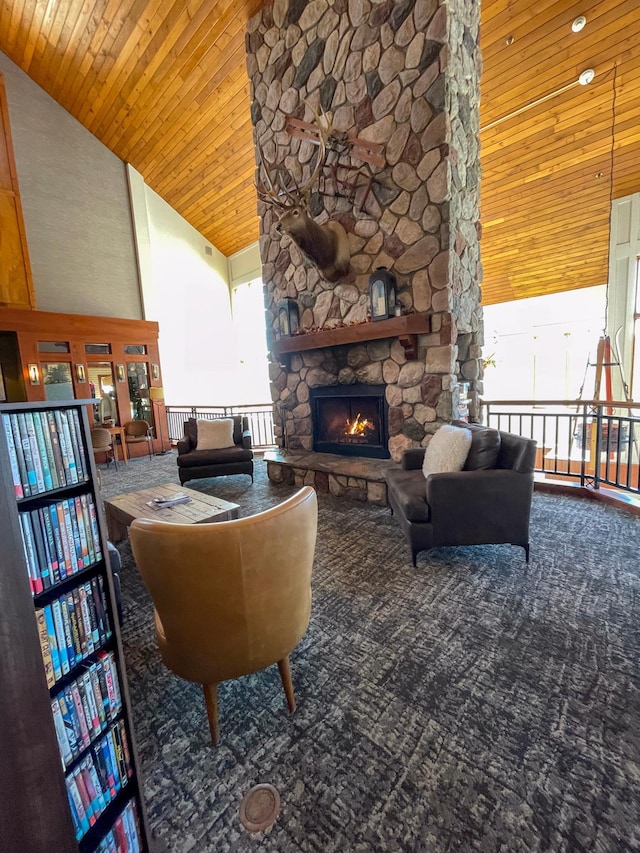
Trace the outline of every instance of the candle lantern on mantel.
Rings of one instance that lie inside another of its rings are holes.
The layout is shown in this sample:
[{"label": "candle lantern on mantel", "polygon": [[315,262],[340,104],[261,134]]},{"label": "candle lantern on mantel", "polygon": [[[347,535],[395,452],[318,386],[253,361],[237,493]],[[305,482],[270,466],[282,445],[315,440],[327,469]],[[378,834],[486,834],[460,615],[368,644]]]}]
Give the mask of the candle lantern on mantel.
[{"label": "candle lantern on mantel", "polygon": [[289,337],[297,331],[299,327],[299,314],[297,302],[293,299],[288,297],[283,299],[279,302],[277,307],[278,325],[281,338]]},{"label": "candle lantern on mantel", "polygon": [[394,311],[396,299],[396,279],[394,275],[384,267],[379,267],[370,277],[369,283],[370,291],[370,295],[371,317],[372,321],[383,320],[388,318],[394,316]]}]

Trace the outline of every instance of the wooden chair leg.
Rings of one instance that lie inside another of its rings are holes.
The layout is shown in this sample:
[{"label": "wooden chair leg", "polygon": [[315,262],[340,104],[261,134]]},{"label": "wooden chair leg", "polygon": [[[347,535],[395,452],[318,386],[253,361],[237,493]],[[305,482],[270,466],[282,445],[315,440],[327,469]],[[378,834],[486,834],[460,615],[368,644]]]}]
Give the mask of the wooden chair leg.
[{"label": "wooden chair leg", "polygon": [[216,746],[219,741],[219,733],[217,703],[217,684],[204,684],[203,688],[212,742]]},{"label": "wooden chair leg", "polygon": [[285,693],[289,710],[292,714],[295,710],[296,706],[294,691],[291,676],[289,660],[288,656],[278,661],[278,666],[282,683]]}]

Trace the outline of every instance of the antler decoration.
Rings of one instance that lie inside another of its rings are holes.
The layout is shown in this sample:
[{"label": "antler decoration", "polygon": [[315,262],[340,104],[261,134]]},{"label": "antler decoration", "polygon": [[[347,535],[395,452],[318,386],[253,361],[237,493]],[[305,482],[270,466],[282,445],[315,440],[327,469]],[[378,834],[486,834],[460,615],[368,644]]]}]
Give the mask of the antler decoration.
[{"label": "antler decoration", "polygon": [[[320,116],[309,103],[308,105],[313,114],[318,130],[317,139],[308,140],[314,144],[318,144],[319,148],[315,166],[309,178],[303,185],[299,187],[292,173],[287,172],[283,181],[282,177],[283,169],[268,162],[258,141],[256,146],[260,163],[266,179],[257,183],[256,187],[259,198],[266,203],[283,209],[287,209],[301,203],[307,199],[309,193],[318,180],[326,160],[328,140],[333,130],[332,123],[324,112]],[[277,170],[275,174],[271,171],[275,166]],[[289,186],[289,182],[293,183],[293,189]],[[327,118],[326,127],[322,125]]]},{"label": "antler decoration", "polygon": [[255,143],[265,179],[257,182],[256,187],[259,198],[267,204],[282,211],[276,230],[289,236],[316,266],[327,280],[335,283],[350,273],[350,254],[348,238],[343,226],[339,222],[329,221],[323,226],[316,223],[307,210],[307,201],[311,190],[317,182],[326,159],[328,139],[332,131],[332,124],[328,119],[325,126],[322,117],[309,105],[314,115],[317,129],[317,139],[308,140],[319,145],[316,163],[307,181],[300,187],[291,173],[268,162],[259,144]]}]

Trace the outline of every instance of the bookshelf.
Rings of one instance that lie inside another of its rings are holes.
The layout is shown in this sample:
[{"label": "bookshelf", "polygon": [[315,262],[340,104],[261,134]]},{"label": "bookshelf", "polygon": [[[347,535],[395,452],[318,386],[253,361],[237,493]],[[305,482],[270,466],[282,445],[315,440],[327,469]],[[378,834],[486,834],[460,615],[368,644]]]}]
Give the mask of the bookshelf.
[{"label": "bookshelf", "polygon": [[66,853],[149,853],[150,847],[112,577],[108,559],[107,537],[90,438],[86,407],[92,400],[56,402],[0,404],[0,539],[2,543],[2,566],[0,572],[0,768],[0,849]]}]

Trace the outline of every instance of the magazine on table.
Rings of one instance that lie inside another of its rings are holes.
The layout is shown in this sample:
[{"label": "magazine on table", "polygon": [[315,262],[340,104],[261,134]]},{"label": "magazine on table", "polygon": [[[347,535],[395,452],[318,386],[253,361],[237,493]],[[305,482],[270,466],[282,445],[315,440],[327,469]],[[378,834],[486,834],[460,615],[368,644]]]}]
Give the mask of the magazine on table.
[{"label": "magazine on table", "polygon": [[183,493],[178,493],[168,497],[159,496],[147,502],[147,504],[155,509],[163,509],[190,502],[191,498],[187,495]]}]

